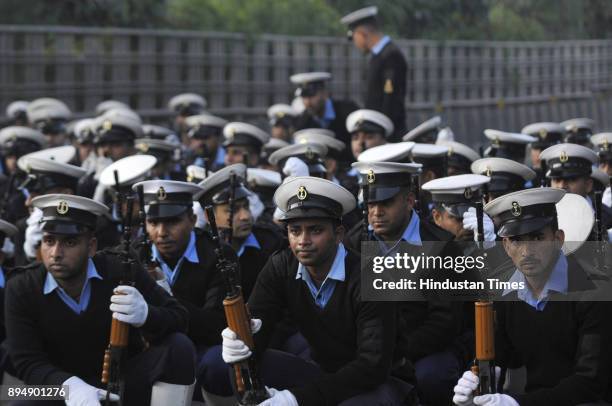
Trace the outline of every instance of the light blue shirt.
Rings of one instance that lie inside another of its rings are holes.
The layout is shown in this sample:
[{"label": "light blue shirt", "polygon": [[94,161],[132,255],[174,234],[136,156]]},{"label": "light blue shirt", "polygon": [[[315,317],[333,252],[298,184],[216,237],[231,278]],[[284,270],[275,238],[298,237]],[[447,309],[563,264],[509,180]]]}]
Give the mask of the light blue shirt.
[{"label": "light blue shirt", "polygon": [[383,49],[391,40],[389,36],[386,35],[381,39],[372,47],[371,52],[374,56],[380,53]]},{"label": "light blue shirt", "polygon": [[160,253],[155,244],[152,244],[152,259],[157,261],[164,273],[169,284],[172,286],[178,277],[181,265],[186,260],[192,263],[199,263],[199,258],[197,253],[195,232],[193,230],[190,235],[190,240],[183,254],[172,270],[164,261]]},{"label": "light blue shirt", "polygon": [[518,298],[533,307],[538,311],[543,311],[550,297],[550,293],[554,292],[566,294],[568,290],[568,265],[566,257],[561,253],[546,283],[543,288],[539,298],[535,297],[528,284],[524,275],[517,269],[509,280],[511,282],[523,282],[525,289],[509,289],[504,290],[503,295],[508,294],[514,290],[516,290]]},{"label": "light blue shirt", "polygon": [[328,98],[325,103],[325,109],[324,114],[322,118],[316,118],[316,119],[320,124],[323,128],[328,128],[332,121],[336,118],[336,114],[334,109],[333,106],[332,99]]},{"label": "light blue shirt", "polygon": [[5,280],[4,271],[2,267],[0,265],[0,288],[4,288],[5,286],[6,281]]},{"label": "light blue shirt", "polygon": [[251,247],[259,250],[262,248],[261,247],[254,234],[250,233],[249,235],[242,244],[239,249],[236,256],[240,257],[242,256],[244,252],[247,247]]},{"label": "light blue shirt", "polygon": [[99,275],[91,258],[89,258],[88,263],[86,279],[81,292],[78,302],[71,297],[60,287],[55,279],[49,271],[47,274],[43,289],[44,296],[50,294],[55,291],[63,302],[73,311],[77,314],[80,314],[86,311],[91,297],[91,279],[95,278],[102,280],[102,277]]},{"label": "light blue shirt", "polygon": [[338,281],[344,281],[346,276],[345,269],[345,258],[348,253],[341,242],[338,247],[334,261],[328,274],[320,287],[317,287],[304,265],[299,264],[296,275],[296,279],[302,279],[306,284],[317,306],[322,309],[325,307],[333,294],[336,285]]}]

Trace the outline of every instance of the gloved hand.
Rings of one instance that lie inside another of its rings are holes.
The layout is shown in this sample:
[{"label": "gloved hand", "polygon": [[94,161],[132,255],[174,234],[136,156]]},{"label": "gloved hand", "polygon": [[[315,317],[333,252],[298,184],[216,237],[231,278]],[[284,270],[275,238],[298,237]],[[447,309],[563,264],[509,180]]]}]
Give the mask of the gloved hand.
[{"label": "gloved hand", "polygon": [[267,388],[270,398],[257,405],[260,406],[298,406],[297,400],[293,394],[288,390],[279,391],[273,388]]},{"label": "gloved hand", "polygon": [[[73,376],[62,383],[68,387],[68,398],[64,400],[67,406],[100,406],[100,400],[105,400],[107,391],[102,389],[97,388],[88,384],[76,376]],[[119,396],[111,392],[109,399],[112,401],[119,401]]]},{"label": "gloved hand", "polygon": [[608,207],[612,207],[612,195],[611,188],[609,187],[607,187],[604,192],[602,196],[602,204],[608,206]]},{"label": "gloved hand", "polygon": [[[467,230],[472,230],[474,233],[474,240],[477,241],[478,217],[477,219],[476,208],[470,207],[463,215],[463,228]],[[483,220],[484,240],[490,242],[496,240],[496,236],[494,230],[494,225],[490,217],[485,213],[483,213]]]},{"label": "gloved hand", "polygon": [[[248,346],[243,341],[238,338],[237,334],[228,327],[223,330],[221,334],[222,336],[222,358],[226,363],[230,364],[242,361],[250,357],[252,353]],[[254,335],[256,333],[261,329],[262,321],[259,319],[251,319],[251,330]]]},{"label": "gloved hand", "polygon": [[25,233],[25,239],[23,247],[25,253],[28,258],[36,258],[36,253],[42,239],[42,226],[40,222],[42,218],[43,214],[42,210],[38,208],[34,208],[34,209],[26,221],[27,226]]},{"label": "gloved hand", "polygon": [[135,327],[141,327],[146,321],[148,314],[148,306],[142,295],[135,287],[123,285],[121,285],[114,289],[114,294],[111,298],[111,302],[110,309],[113,313],[113,318],[132,325]]},{"label": "gloved hand", "polygon": [[470,371],[465,371],[462,377],[458,381],[456,385],[453,390],[454,391],[453,402],[455,405],[462,406],[470,406],[474,405],[473,400],[473,394],[474,390],[478,387],[479,382],[479,378],[475,374]]},{"label": "gloved hand", "polygon": [[487,395],[476,396],[473,400],[473,404],[479,406],[520,406],[515,399],[508,395],[502,394],[485,394]]},{"label": "gloved hand", "polygon": [[257,221],[257,220],[261,215],[265,209],[265,207],[261,200],[257,194],[250,191],[249,190],[247,198],[249,202],[249,208],[253,217],[253,221]]},{"label": "gloved hand", "polygon": [[4,242],[1,249],[2,252],[6,257],[11,258],[14,256],[14,252],[15,246],[9,237],[5,237]]},{"label": "gloved hand", "polygon": [[286,176],[290,177],[305,176],[309,176],[309,172],[308,167],[303,161],[298,158],[294,157],[290,157],[286,162],[282,170],[282,171]]}]

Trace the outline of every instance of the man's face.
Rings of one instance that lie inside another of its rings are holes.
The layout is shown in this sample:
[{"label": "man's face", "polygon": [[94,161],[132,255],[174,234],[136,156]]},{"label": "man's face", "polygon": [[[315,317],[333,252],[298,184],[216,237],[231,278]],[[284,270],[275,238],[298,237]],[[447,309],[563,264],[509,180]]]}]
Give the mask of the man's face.
[{"label": "man's face", "polygon": [[188,147],[199,156],[206,156],[213,158],[219,146],[219,138],[213,135],[209,135],[209,136],[197,138],[192,137],[188,138]]},{"label": "man's face", "polygon": [[60,134],[43,134],[47,142],[49,148],[54,147],[62,146],[66,144],[67,138],[67,134],[63,133],[58,133]]},{"label": "man's face", "polygon": [[384,239],[396,236],[401,234],[406,226],[410,217],[412,209],[414,205],[414,194],[406,192],[401,192],[391,198],[383,201],[368,204],[368,220],[376,235]]},{"label": "man's face", "polygon": [[189,211],[179,216],[173,217],[154,219],[147,218],[147,222],[146,227],[149,237],[164,258],[169,259],[178,259],[183,253],[187,247],[190,238],[190,234],[194,227],[196,220],[196,215]]},{"label": "man's face", "polygon": [[367,45],[367,34],[363,27],[357,27],[353,30],[352,41],[356,48],[365,53],[369,51],[369,49]]},{"label": "man's face", "polygon": [[[243,163],[249,167],[256,167],[258,163],[259,159],[258,153],[252,149],[251,149],[246,146],[226,146],[225,166],[239,163]],[[245,163],[245,155],[247,161]]]},{"label": "man's face", "polygon": [[84,162],[88,157],[90,153],[94,150],[93,144],[89,143],[76,143],[74,144],[77,150],[80,162]]},{"label": "man's face", "polygon": [[612,176],[612,164],[611,162],[603,161],[599,163],[599,169],[601,170],[609,176]]},{"label": "man's face", "polygon": [[354,157],[357,158],[359,154],[364,151],[364,146],[365,144],[365,149],[369,149],[373,147],[381,145],[386,144],[386,139],[382,134],[378,133],[368,133],[361,131],[351,134],[351,149]]},{"label": "man's face", "polygon": [[[235,202],[234,207],[234,212],[232,226],[232,234],[234,238],[241,239],[246,239],[252,231],[253,225],[253,217],[250,210],[248,199],[244,198]],[[215,205],[215,217],[218,227],[227,229],[229,227],[230,205],[226,203],[224,204]]]},{"label": "man's face", "polygon": [[463,224],[462,220],[450,214],[447,210],[436,208],[432,210],[432,214],[435,224],[454,235],[456,239],[461,240],[466,239],[468,235],[467,230],[463,230]]},{"label": "man's face", "polygon": [[530,155],[532,164],[532,168],[537,169],[541,168],[541,165],[539,156],[542,150],[540,149],[536,149],[532,147],[530,151]]},{"label": "man's face", "polygon": [[570,193],[578,194],[584,197],[592,190],[593,184],[593,180],[589,177],[581,176],[579,177],[567,178],[563,179],[559,178],[555,178],[551,179],[551,187],[563,189]]},{"label": "man's face", "polygon": [[561,230],[554,230],[548,226],[540,230],[524,235],[513,237],[507,237],[503,239],[503,244],[506,252],[519,271],[529,278],[534,278],[546,276],[557,259],[562,245],[564,241],[564,232]]},{"label": "man's face", "polygon": [[11,156],[6,156],[4,160],[7,171],[10,174],[15,173],[17,168],[17,157],[13,155],[9,155]]},{"label": "man's face", "polygon": [[116,161],[125,157],[132,155],[134,151],[133,144],[126,142],[105,142],[97,145],[97,152],[99,156],[103,156],[109,158],[115,162]]},{"label": "man's face", "polygon": [[328,97],[328,92],[324,89],[319,89],[314,95],[308,96],[302,96],[303,103],[306,110],[311,114],[318,117],[322,117],[325,111],[325,104]]},{"label": "man's face", "polygon": [[293,132],[292,129],[290,129],[280,125],[276,125],[271,127],[271,137],[274,138],[280,139],[288,142],[290,141],[290,137]]},{"label": "man's face", "polygon": [[80,276],[87,268],[88,258],[95,254],[97,247],[97,239],[88,233],[79,235],[62,235],[49,233],[45,232],[42,239],[40,251],[43,264],[47,270],[57,281],[70,280]]},{"label": "man's face", "polygon": [[288,238],[290,247],[294,255],[301,264],[305,266],[319,266],[326,263],[335,256],[337,249],[337,245],[342,241],[343,233],[342,225],[335,228],[331,220],[323,219],[299,219],[290,221],[288,225]]}]

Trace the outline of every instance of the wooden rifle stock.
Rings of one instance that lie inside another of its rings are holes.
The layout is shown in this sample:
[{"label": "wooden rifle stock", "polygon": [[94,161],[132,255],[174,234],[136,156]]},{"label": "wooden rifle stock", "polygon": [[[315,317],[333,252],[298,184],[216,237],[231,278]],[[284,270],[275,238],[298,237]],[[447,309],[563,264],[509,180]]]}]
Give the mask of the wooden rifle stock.
[{"label": "wooden rifle stock", "polygon": [[[228,326],[249,348],[254,355],[255,351],[253,336],[251,331],[250,318],[242,293],[240,285],[240,280],[236,263],[227,259],[223,252],[212,205],[205,208],[213,239],[215,254],[217,258],[217,267],[223,276],[226,287],[226,296],[223,302],[224,310]],[[268,398],[268,394],[258,374],[255,359],[252,354],[248,359],[237,363],[233,365],[236,388],[239,396],[239,405],[256,405]]]},{"label": "wooden rifle stock", "polygon": [[[101,382],[107,387],[107,395],[105,403],[107,405],[111,404],[109,397],[112,392],[120,396],[119,405],[123,405],[123,394],[124,388],[122,364],[127,352],[129,337],[129,324],[120,321],[112,317],[109,344],[104,355]],[[131,241],[131,229],[132,213],[134,200],[132,196],[126,197],[127,207],[127,212],[124,218],[122,244],[120,255],[122,258],[122,280],[118,283],[121,285],[133,285],[133,278],[131,274],[131,268],[133,261],[129,253]]]},{"label": "wooden rifle stock", "polygon": [[[476,356],[471,371],[479,377],[479,386],[477,390],[477,394],[484,394],[495,393],[497,389],[497,385],[495,373],[494,316],[494,311],[493,302],[482,298],[475,303],[475,348]],[[484,216],[483,203],[481,201],[476,203],[477,223],[477,239],[483,249],[484,237]]]}]

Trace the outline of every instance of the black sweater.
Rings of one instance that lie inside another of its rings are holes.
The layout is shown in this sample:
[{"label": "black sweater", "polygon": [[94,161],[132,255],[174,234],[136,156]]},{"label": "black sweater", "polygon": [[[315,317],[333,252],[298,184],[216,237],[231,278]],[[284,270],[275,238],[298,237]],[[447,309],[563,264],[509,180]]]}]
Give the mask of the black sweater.
[{"label": "black sweater", "polygon": [[369,109],[373,109],[381,112],[388,116],[394,124],[395,130],[395,140],[398,140],[405,132],[405,106],[407,65],[404,57],[400,49],[391,41],[384,47],[380,53],[371,57],[369,64],[367,78],[367,91],[365,99],[365,107]]},{"label": "black sweater", "polygon": [[[567,406],[591,402],[608,397],[605,392],[609,386],[611,361],[610,350],[612,324],[610,322],[611,307],[609,302],[567,301],[554,301],[554,295],[541,312],[515,297],[516,302],[496,302],[497,331],[496,338],[496,357],[501,366],[513,368],[525,366],[527,371],[526,394],[511,394],[521,406],[540,406],[544,405]],[[571,257],[568,257],[569,290],[572,295],[589,288],[591,282],[587,280],[584,272]]]},{"label": "black sweater", "polygon": [[[221,332],[226,325],[222,302],[225,295],[225,289],[222,276],[216,267],[217,260],[212,239],[208,232],[195,228],[196,238],[196,247],[199,263],[195,264],[184,260],[180,268],[178,276],[171,288],[174,296],[189,311],[189,323],[188,334],[195,344],[211,345],[220,344],[221,340]],[[229,246],[224,245],[224,254],[228,257],[235,259],[235,255]],[[141,259],[142,253],[138,252],[137,256]]]},{"label": "black sweater", "polygon": [[[74,313],[55,292],[44,296],[43,288],[47,272],[42,264],[17,270],[9,280],[6,287],[5,316],[9,354],[20,379],[31,385],[59,385],[71,376],[77,376],[92,385],[99,385],[104,353],[109,341],[112,315],[109,309],[113,289],[118,285],[121,263],[117,256],[99,252],[93,259],[97,271],[103,279],[91,279],[91,298],[87,310],[81,314]],[[129,354],[135,354],[142,349],[142,337],[153,343],[172,332],[185,332],[187,325],[187,311],[161,288],[139,266],[133,266],[135,286],[148,303],[148,314],[146,322],[140,329],[130,328]]]},{"label": "black sweater", "polygon": [[301,406],[314,405],[335,405],[346,399],[375,388],[386,380],[390,373],[393,357],[396,331],[394,306],[380,302],[361,302],[360,297],[360,283],[359,258],[350,254],[345,259],[346,278],[344,282],[337,282],[332,296],[324,309],[317,307],[307,286],[302,279],[296,279],[298,262],[288,248],[272,256],[260,275],[249,301],[249,307],[253,317],[263,319],[262,329],[254,336],[256,346],[260,354],[266,347],[275,325],[285,315],[284,308],[309,344],[314,361],[320,365],[324,375],[316,381],[289,389],[295,396]]}]

